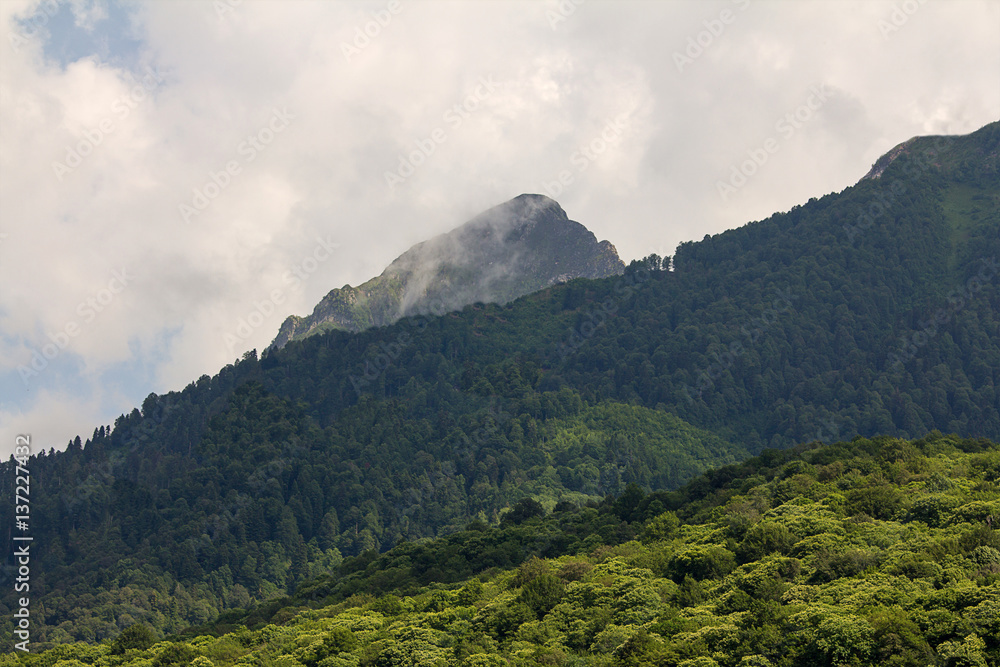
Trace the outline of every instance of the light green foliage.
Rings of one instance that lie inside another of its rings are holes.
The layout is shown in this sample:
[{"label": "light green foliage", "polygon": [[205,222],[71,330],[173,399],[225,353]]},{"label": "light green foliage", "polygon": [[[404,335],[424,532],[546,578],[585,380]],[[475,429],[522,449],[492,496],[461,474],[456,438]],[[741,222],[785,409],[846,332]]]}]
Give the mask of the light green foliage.
[{"label": "light green foliage", "polygon": [[621,626],[613,624],[609,624],[604,629],[597,633],[589,649],[595,653],[611,653],[617,649],[636,633],[636,628],[633,626]]},{"label": "light green foliage", "polygon": [[665,512],[648,522],[642,536],[643,542],[653,542],[662,541],[673,537],[676,533],[679,526],[679,521],[675,514],[670,512]]},{"label": "light green foliage", "polygon": [[707,656],[699,656],[699,657],[681,661],[678,665],[678,667],[719,667],[719,663]]},{"label": "light green foliage", "polygon": [[506,667],[509,663],[506,659],[499,655],[491,654],[475,654],[465,659],[462,663],[463,667]]},{"label": "light green foliage", "polygon": [[853,615],[829,615],[821,620],[815,632],[815,645],[827,658],[831,664],[842,665],[863,665],[869,663],[871,654],[875,646],[875,631],[866,619]]},{"label": "light green foliage", "polygon": [[773,667],[773,663],[766,657],[761,655],[753,655],[749,656],[743,656],[738,663],[739,667]]},{"label": "light green foliage", "polygon": [[682,581],[685,576],[691,576],[697,579],[715,579],[723,577],[735,568],[736,564],[735,555],[727,549],[717,546],[698,545],[675,553],[669,563],[669,568],[675,581]]},{"label": "light green foliage", "polygon": [[[570,508],[493,528],[483,526],[450,537],[347,560],[339,576],[304,584],[296,596],[245,617],[250,628],[218,625],[220,638],[206,631],[153,644],[148,629],[136,626],[104,645],[68,644],[18,662],[30,667],[245,667],[522,666],[544,665],[594,667],[654,665],[738,667],[811,667],[815,665],[923,667],[927,665],[985,667],[1000,661],[1000,540],[989,511],[1000,497],[991,444],[932,435],[922,441],[864,440],[766,455],[726,470],[723,483],[711,484],[712,473],[675,493],[627,493],[584,508]],[[422,583],[415,578],[426,572],[405,563],[462,568],[485,551],[543,544],[507,568],[483,567],[471,578]],[[876,489],[879,497],[899,498],[900,507],[878,519],[850,504],[870,497],[849,495],[859,489]],[[608,529],[622,531],[617,541],[587,545],[586,540],[568,541],[568,536]],[[560,543],[573,546],[548,558],[542,551]],[[816,496],[788,492],[790,480]],[[732,516],[747,519],[734,535]],[[813,474],[825,481],[805,485]],[[887,481],[887,470],[901,483]]]},{"label": "light green foliage", "polygon": [[[671,577],[662,541],[726,548],[740,565],[774,554],[802,559],[805,578],[822,550],[833,567],[809,586],[822,586],[864,575],[872,567],[946,590],[965,580],[988,587],[997,575],[984,548],[995,548],[999,459],[983,438],[1000,439],[998,280],[990,264],[1000,256],[1000,122],[965,136],[916,139],[881,162],[877,177],[754,223],[678,246],[669,271],[655,255],[631,263],[620,276],[554,285],[504,306],[472,304],[457,312],[366,328],[393,319],[410,279],[394,271],[362,290],[337,290],[316,313],[366,329],[355,334],[332,330],[243,358],[168,395],[151,395],[136,409],[54,455],[33,455],[32,531],[40,549],[32,554],[33,648],[113,639],[129,626],[144,622],[160,637],[218,620],[221,629],[245,620],[244,608],[263,609],[298,591],[298,606],[256,615],[285,624],[306,606],[360,594],[406,596],[429,584],[456,585],[494,569],[511,570],[530,557],[590,556],[639,538],[651,547],[641,566]],[[429,276],[427,299],[457,304],[447,292],[490,267],[488,261]],[[500,300],[549,284],[551,265],[503,273]],[[693,607],[716,605],[713,580],[684,574],[683,599]],[[833,428],[845,437],[867,437],[799,458],[769,451],[833,437]],[[528,497],[572,526],[523,504],[499,538],[485,529]],[[567,240],[537,227],[540,257],[562,256]],[[756,469],[719,470],[678,492],[695,475],[766,452]],[[651,631],[640,640],[676,663],[668,636]],[[0,483],[11,498],[17,471],[7,460]],[[961,627],[929,631],[935,642],[956,640]],[[0,503],[0,525],[12,526],[15,505]],[[669,511],[682,525],[644,523]],[[0,593],[5,609],[15,609],[13,586]],[[10,647],[12,624],[0,626],[0,638]],[[426,540],[450,536],[456,541],[435,542],[429,559]],[[882,211],[870,225],[864,212]]]},{"label": "light green foliage", "polygon": [[975,634],[971,634],[962,641],[951,641],[942,643],[938,648],[939,655],[948,667],[986,667],[988,663],[984,654],[985,642]]}]

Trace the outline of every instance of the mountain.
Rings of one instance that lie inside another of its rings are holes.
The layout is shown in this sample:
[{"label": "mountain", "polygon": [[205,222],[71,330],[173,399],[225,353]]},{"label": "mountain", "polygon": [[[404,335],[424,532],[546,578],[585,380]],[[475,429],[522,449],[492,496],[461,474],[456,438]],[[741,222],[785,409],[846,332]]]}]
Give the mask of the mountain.
[{"label": "mountain", "polygon": [[[367,570],[381,551],[529,517],[570,505],[628,504],[635,492],[671,492],[704,472],[765,451],[862,438],[919,439],[936,430],[969,439],[1000,440],[1000,173],[1000,122],[966,136],[919,138],[907,144],[872,178],[735,230],[680,245],[672,259],[653,256],[631,262],[620,276],[573,280],[501,304],[474,303],[447,315],[411,317],[358,332],[331,330],[244,358],[177,391],[148,397],[139,408],[60,453],[31,456],[33,538],[46,547],[31,552],[32,638],[38,645],[111,638],[136,621],[163,633],[210,622],[216,615],[287,595],[303,583],[348,564]],[[834,461],[811,461],[821,485],[807,499],[837,508],[864,487],[905,482],[922,464],[989,502],[997,479],[992,471],[964,481],[965,465],[993,469],[990,461],[955,462],[931,443],[925,461],[905,474],[899,461],[839,477]],[[629,555],[630,519],[614,513],[577,526],[588,553]],[[921,545],[942,569],[934,586],[963,586],[969,550],[993,544],[973,535],[953,554],[950,536],[935,534],[944,546]],[[485,562],[513,568],[532,547],[504,540],[482,543]],[[733,501],[763,515],[753,494],[768,478],[749,476]],[[975,627],[956,619],[933,640],[963,643]],[[791,471],[763,493],[797,493],[800,472]],[[451,554],[420,563],[444,575],[463,566]],[[403,565],[369,573],[385,587],[406,579]],[[574,541],[557,531],[540,537],[548,557]],[[716,540],[719,524],[692,524],[683,538]],[[8,461],[0,478],[0,492],[15,496],[16,464]],[[14,531],[14,503],[0,504],[0,525]],[[6,585],[1,612],[13,614],[18,600]],[[983,602],[956,594],[949,613]],[[11,582],[17,571],[11,550],[5,572]],[[821,618],[801,620],[833,632]],[[917,619],[920,634],[936,623]],[[362,593],[348,605],[368,605]],[[928,488],[948,491],[938,479]]]},{"label": "mountain", "polygon": [[582,225],[569,219],[559,204],[545,196],[524,194],[479,215],[456,229],[414,246],[391,263],[382,274],[357,287],[346,286],[329,291],[308,317],[289,316],[284,322],[271,346],[281,348],[290,341],[332,329],[356,332],[372,327],[386,326],[406,316],[447,313],[477,302],[504,304],[523,295],[575,278],[601,278],[621,274],[624,267],[612,243],[600,241]]}]

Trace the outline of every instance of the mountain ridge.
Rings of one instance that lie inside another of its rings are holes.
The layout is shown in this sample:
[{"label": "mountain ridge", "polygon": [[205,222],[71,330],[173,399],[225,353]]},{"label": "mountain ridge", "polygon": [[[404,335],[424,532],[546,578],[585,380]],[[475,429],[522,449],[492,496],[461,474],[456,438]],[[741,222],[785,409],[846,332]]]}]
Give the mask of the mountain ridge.
[{"label": "mountain ridge", "polygon": [[524,194],[481,213],[457,228],[417,244],[395,259],[380,275],[354,287],[347,285],[330,291],[307,317],[290,316],[283,323],[270,347],[281,348],[290,341],[332,329],[356,332],[372,327],[385,326],[407,316],[430,314],[439,315],[478,302],[506,303],[520,296],[575,278],[600,278],[620,274],[625,267],[610,241],[600,241],[583,225],[570,219],[558,203],[542,195]]},{"label": "mountain ridge", "polygon": [[[32,561],[32,589],[38,591],[37,644],[111,638],[135,621],[169,632],[292,591],[295,585],[352,557],[359,568],[392,546],[501,521],[509,507],[554,509],[567,499],[589,503],[597,496],[629,495],[631,487],[667,492],[703,470],[768,449],[869,437],[916,438],[935,430],[972,438],[1000,439],[1000,282],[982,260],[1000,256],[1000,174],[995,170],[1000,123],[968,135],[909,147],[874,178],[734,230],[678,246],[672,264],[654,255],[628,264],[621,276],[557,284],[505,304],[470,304],[445,316],[409,318],[356,333],[334,330],[243,358],[179,391],[147,397],[142,406],[61,452],[31,457],[33,537],[45,546]],[[590,551],[609,546],[622,534],[617,519],[580,536]],[[522,554],[495,547],[489,556],[498,567],[513,566]],[[0,489],[14,496],[15,461],[7,461]],[[0,506],[0,525],[15,526],[12,503]],[[16,602],[10,588],[0,601],[9,612]],[[399,572],[377,574],[390,587]],[[371,368],[361,387],[351,376]],[[17,572],[9,554],[6,573]]]},{"label": "mountain ridge", "polygon": [[[956,159],[956,155],[963,155],[968,161],[968,152],[975,151],[977,138],[992,135],[994,139],[992,149],[980,150],[978,156],[978,166],[994,174],[1000,165],[1000,153],[997,149],[996,137],[1000,129],[1000,121],[995,121],[973,132],[962,135],[918,135],[898,144],[878,158],[868,173],[860,181],[878,179],[889,166],[901,156],[917,157],[918,161],[917,168],[927,169],[932,166],[936,168],[947,170],[961,169],[964,165]],[[990,146],[988,141],[981,146]]]}]

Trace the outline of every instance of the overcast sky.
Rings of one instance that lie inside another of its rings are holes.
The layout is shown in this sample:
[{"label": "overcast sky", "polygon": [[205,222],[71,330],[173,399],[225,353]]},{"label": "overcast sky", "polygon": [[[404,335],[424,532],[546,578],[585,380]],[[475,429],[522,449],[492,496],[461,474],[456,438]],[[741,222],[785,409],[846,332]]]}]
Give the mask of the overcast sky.
[{"label": "overcast sky", "polygon": [[180,389],[203,374],[211,375],[251,348],[264,349],[288,314],[307,314],[329,289],[368,280],[414,243],[451,229],[483,210],[525,192],[548,194],[601,239],[611,240],[625,261],[745,224],[855,183],[883,152],[917,134],[966,134],[1000,117],[1000,2],[940,0],[891,2],[554,2],[273,2],[249,0],[120,3],[0,1],[0,366],[0,455],[8,456],[17,433],[31,433],[35,446],[59,447],[140,404],[146,395]]}]

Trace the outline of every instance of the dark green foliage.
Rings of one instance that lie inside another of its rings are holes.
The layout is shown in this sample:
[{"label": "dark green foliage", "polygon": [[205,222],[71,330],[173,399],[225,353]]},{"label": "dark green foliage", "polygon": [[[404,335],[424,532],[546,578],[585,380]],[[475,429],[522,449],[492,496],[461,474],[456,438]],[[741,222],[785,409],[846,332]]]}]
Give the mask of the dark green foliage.
[{"label": "dark green foliage", "polygon": [[[139,408],[62,453],[32,457],[32,517],[39,550],[32,560],[33,602],[45,607],[32,631],[33,647],[111,639],[138,621],[164,633],[241,615],[230,610],[282,608],[282,597],[310,587],[314,600],[407,591],[431,583],[457,584],[493,568],[514,568],[530,557],[576,556],[626,544],[638,534],[647,546],[687,538],[684,527],[719,520],[718,547],[734,554],[738,565],[795,556],[810,574],[815,554],[828,553],[825,578],[858,569],[843,552],[879,553],[878,569],[912,581],[931,575],[936,589],[997,582],[987,548],[1000,549],[995,531],[1000,460],[987,438],[1000,439],[1000,278],[991,274],[990,258],[1000,258],[1000,176],[997,169],[1000,123],[968,136],[913,141],[877,177],[761,221],[678,248],[669,271],[655,257],[635,262],[619,278],[565,283],[502,306],[473,305],[441,317],[413,318],[356,334],[334,331],[243,359],[174,393],[149,396]],[[993,640],[944,618],[921,620],[921,628],[957,657]],[[936,532],[909,554],[884,553],[861,538],[889,523]],[[388,366],[359,391],[351,378],[406,333]],[[768,514],[778,508],[807,508],[822,498],[828,503],[814,523]],[[956,488],[955,474],[936,457],[963,456],[977,487]],[[821,647],[833,637],[817,618],[814,648],[823,659],[841,659]],[[665,574],[672,552],[650,554],[642,568]],[[891,202],[872,223],[859,227],[859,218],[877,201]],[[0,484],[7,497],[13,497],[14,462],[6,462]],[[809,532],[850,516],[825,543]],[[685,573],[678,585],[693,602],[700,579]],[[0,505],[0,523],[13,525],[13,504]],[[560,511],[540,517],[525,499]],[[789,582],[768,576],[769,596]],[[644,521],[669,512],[678,518],[648,525]],[[7,586],[1,602],[11,610],[15,593]],[[861,625],[847,624],[859,638],[872,634]],[[675,596],[674,588],[654,593],[662,602]],[[494,530],[505,510],[517,518]],[[567,631],[582,642],[587,633],[575,625]],[[961,615],[963,599],[947,612]]]},{"label": "dark green foliage", "polygon": [[903,506],[903,494],[897,489],[888,485],[879,485],[867,488],[851,490],[847,497],[849,510],[855,514],[863,514],[874,518],[886,520],[894,518]]},{"label": "dark green foliage", "polygon": [[402,613],[403,608],[399,598],[394,595],[383,595],[372,604],[371,608],[387,616],[394,616]]},{"label": "dark green foliage", "polygon": [[457,603],[464,606],[468,606],[472,605],[482,597],[483,593],[483,583],[478,579],[470,579],[467,584],[460,589],[456,597]]},{"label": "dark green foliage", "polygon": [[[170,641],[120,653],[118,647],[147,634],[131,628],[112,643],[67,645],[21,658],[26,667],[54,665],[173,666],[303,665],[309,667],[436,664],[487,665],[658,665],[755,667],[989,665],[1000,661],[1000,552],[991,514],[974,518],[1000,500],[1000,492],[983,461],[1000,451],[987,441],[932,434],[920,440],[868,439],[776,451],[708,473],[675,492],[629,493],[524,521],[483,527],[417,543],[405,542],[384,553],[367,552],[346,560],[336,573],[305,582],[292,595],[192,630]],[[893,519],[879,519],[855,511],[844,490],[896,489],[903,500]],[[929,507],[922,499],[934,499],[943,509],[939,528],[913,518],[912,507]],[[732,514],[745,517],[749,525],[740,544],[729,536]],[[808,477],[802,494],[787,498],[788,482]],[[590,542],[591,536],[616,525],[614,541]],[[652,538],[665,525],[666,538]],[[496,566],[502,552],[510,563]]]},{"label": "dark green foliage", "polygon": [[685,575],[674,597],[675,604],[679,607],[690,607],[699,605],[705,600],[705,594],[702,586],[697,579],[689,575]]},{"label": "dark green foliage", "polygon": [[922,521],[932,527],[940,527],[956,508],[956,501],[953,497],[943,494],[925,496],[914,501],[909,510],[910,519]]},{"label": "dark green foliage", "polygon": [[519,601],[525,604],[541,619],[561,600],[565,592],[565,585],[563,581],[550,574],[542,574],[523,585],[519,598]]},{"label": "dark green foliage", "polygon": [[645,542],[650,542],[659,541],[671,538],[675,535],[680,524],[679,520],[675,514],[671,512],[665,512],[658,515],[647,523],[641,539]]},{"label": "dark green foliage", "polygon": [[[365,434],[319,429],[295,407],[267,393],[251,380],[235,389],[213,418],[194,457],[130,454],[119,469],[110,460],[84,467],[87,451],[99,452],[108,435],[81,451],[52,457],[64,472],[38,474],[50,483],[88,474],[81,495],[49,493],[39,496],[39,527],[53,543],[38,574],[53,624],[63,631],[39,629],[39,637],[71,639],[72,633],[97,640],[118,633],[115,624],[106,620],[114,606],[132,603],[124,592],[81,617],[73,601],[92,594],[96,580],[86,575],[89,568],[133,587],[153,585],[163,594],[172,594],[180,583],[179,604],[167,615],[156,613],[154,600],[146,597],[131,615],[169,630],[206,622],[222,611],[286,592],[303,580],[340,566],[343,556],[365,555],[345,570],[348,575],[394,544],[467,528],[478,531],[497,521],[505,506],[504,526],[530,525],[545,513],[542,503],[524,494],[531,492],[553,504],[562,496],[559,516],[575,517],[575,509],[625,487],[622,471],[646,484],[675,478],[685,464],[691,475],[715,457],[736,461],[736,449],[665,414],[631,406],[606,406],[581,410],[578,396],[567,390],[528,397],[543,400],[553,414],[577,416],[516,420],[500,415],[501,430],[491,408],[478,408],[489,429],[471,430],[474,440],[446,421],[400,435],[412,406],[360,411],[351,418],[364,423]],[[414,580],[407,569],[381,570],[376,576],[383,593],[411,581],[454,580],[487,567],[508,567],[523,560],[523,540],[536,541],[527,530],[512,543],[469,554],[460,567],[446,559],[428,561]],[[594,545],[632,536],[613,513],[586,527]],[[581,540],[565,532],[547,545],[547,553],[573,548]],[[360,447],[356,439],[380,441],[392,437],[397,449]],[[624,428],[642,441],[632,446],[614,434]],[[121,528],[105,537],[104,517],[109,516]],[[68,542],[69,528],[92,537]],[[72,569],[56,557],[58,553],[75,560]],[[154,415],[154,400],[145,407]]]},{"label": "dark green foliage", "polygon": [[508,605],[504,605],[488,610],[477,618],[477,627],[497,640],[505,640],[515,633],[522,624],[537,619],[536,613],[529,606],[522,602],[516,602]]},{"label": "dark green foliage", "polygon": [[[842,552],[836,552],[822,551],[815,554],[813,564],[815,571],[813,579],[818,582],[828,582],[839,578],[857,576],[870,568],[877,567],[882,559],[876,554],[866,551],[854,549]],[[919,566],[904,569],[915,574],[919,570]]]},{"label": "dark green foliage", "polygon": [[874,611],[868,618],[875,632],[876,648],[872,656],[876,664],[893,667],[906,665],[921,666],[934,663],[934,652],[923,636],[918,625],[908,617],[904,611],[898,608],[884,608]]},{"label": "dark green foliage", "polygon": [[510,511],[504,516],[503,520],[505,523],[520,524],[532,518],[540,517],[545,515],[545,511],[542,505],[530,497],[517,502]]},{"label": "dark green foliage", "polygon": [[144,624],[135,624],[127,628],[111,643],[111,655],[121,655],[130,649],[144,650],[153,644],[156,640],[155,634],[149,627]]},{"label": "dark green foliage", "polygon": [[747,533],[737,550],[739,557],[742,562],[758,559],[768,554],[775,553],[785,554],[789,553],[796,540],[794,536],[786,526],[778,523],[766,523],[753,526]]},{"label": "dark green foliage", "polygon": [[343,652],[349,652],[353,650],[357,647],[358,643],[357,639],[352,631],[343,627],[335,627],[327,633],[323,640],[323,644],[326,649],[328,655]]},{"label": "dark green foliage", "polygon": [[901,557],[897,563],[889,570],[891,574],[905,576],[911,579],[915,579],[932,578],[940,572],[940,566],[936,565],[932,557],[925,553],[909,553]]},{"label": "dark green foliage", "polygon": [[179,643],[172,643],[154,659],[152,663],[152,667],[184,667],[192,662],[195,658],[199,656],[199,652],[193,647],[187,644]]}]

